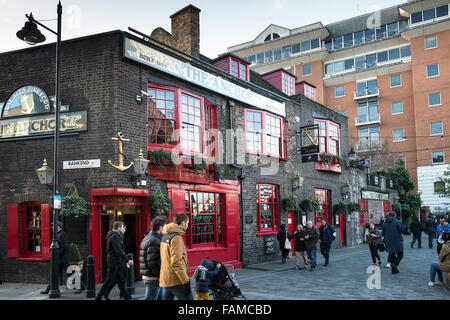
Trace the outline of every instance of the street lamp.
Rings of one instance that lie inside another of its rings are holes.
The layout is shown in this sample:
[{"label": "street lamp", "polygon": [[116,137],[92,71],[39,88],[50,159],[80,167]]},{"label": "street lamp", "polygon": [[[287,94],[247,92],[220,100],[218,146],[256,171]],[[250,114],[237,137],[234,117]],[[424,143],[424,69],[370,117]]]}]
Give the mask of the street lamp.
[{"label": "street lamp", "polygon": [[40,168],[35,170],[41,184],[44,185],[49,185],[51,186],[53,182],[53,178],[54,174],[53,169],[47,167],[47,163],[45,158],[43,164],[44,165]]},{"label": "street lamp", "polygon": [[34,19],[32,13],[24,15],[28,18],[28,20],[23,28],[16,34],[18,38],[31,45],[43,42],[46,38],[39,30],[37,25],[41,26],[57,36],[56,49],[56,85],[55,96],[56,94],[55,119],[54,146],[54,170],[53,193],[53,222],[52,243],[50,248],[51,254],[50,290],[49,295],[50,298],[56,298],[60,297],[58,267],[58,259],[59,247],[57,239],[57,230],[58,212],[60,208],[60,198],[58,188],[58,156],[59,134],[60,91],[60,63],[61,33],[62,6],[59,0],[57,7],[57,33]]}]

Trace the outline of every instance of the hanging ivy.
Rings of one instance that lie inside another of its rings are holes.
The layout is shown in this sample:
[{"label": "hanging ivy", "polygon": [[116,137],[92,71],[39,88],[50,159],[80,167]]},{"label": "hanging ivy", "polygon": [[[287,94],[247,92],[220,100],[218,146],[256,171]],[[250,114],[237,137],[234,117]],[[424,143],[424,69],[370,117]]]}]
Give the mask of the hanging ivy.
[{"label": "hanging ivy", "polygon": [[76,218],[80,216],[85,216],[92,215],[92,212],[89,211],[89,203],[83,198],[78,195],[76,187],[73,192],[68,196],[62,197],[61,205],[61,209],[59,213],[62,216],[72,216]]},{"label": "hanging ivy", "polygon": [[359,212],[361,211],[361,207],[359,203],[355,202],[351,202],[353,203],[349,203],[347,206],[348,213]]},{"label": "hanging ivy", "polygon": [[335,216],[336,215],[339,214],[347,215],[349,212],[347,204],[341,201],[338,201],[340,202],[333,207]]},{"label": "hanging ivy", "polygon": [[283,206],[285,210],[295,210],[295,211],[299,210],[299,202],[297,198],[293,195],[292,194],[282,200]]}]

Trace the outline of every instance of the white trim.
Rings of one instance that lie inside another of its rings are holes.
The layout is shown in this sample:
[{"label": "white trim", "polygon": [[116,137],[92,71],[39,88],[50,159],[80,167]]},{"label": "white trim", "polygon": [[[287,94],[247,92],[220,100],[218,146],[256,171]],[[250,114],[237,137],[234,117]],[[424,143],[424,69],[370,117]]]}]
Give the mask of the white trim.
[{"label": "white trim", "polygon": [[[436,64],[431,64],[426,66],[426,72],[427,78],[433,78],[438,77],[440,76],[440,72],[439,63],[434,63]],[[429,66],[433,66],[436,65],[438,66],[438,74],[436,75],[429,76],[428,73],[428,68]]]},{"label": "white trim", "polygon": [[[425,37],[424,41],[425,49],[423,50],[430,50],[438,48],[438,42],[437,35],[435,35],[431,36]],[[427,48],[426,46],[427,42],[426,43],[427,38],[430,38],[433,37],[436,39],[436,46]]]},{"label": "white trim", "polygon": [[[395,102],[391,102],[391,113],[392,115],[403,114],[403,106],[403,101],[397,101]],[[394,113],[393,110],[393,104],[396,103],[400,103],[401,105],[401,109],[402,111],[400,112]]]},{"label": "white trim", "polygon": [[[401,87],[402,85],[402,79],[401,74],[393,74],[395,75],[390,75],[390,88],[394,88]],[[392,77],[395,76],[399,76],[400,78],[400,84],[398,85],[392,86]]]},{"label": "white trim", "polygon": [[[428,107],[431,107],[442,106],[442,99],[441,92],[437,92],[433,93],[429,93],[428,96]],[[440,102],[439,104],[435,104],[431,105],[430,102],[430,95],[433,94],[437,94],[435,93],[439,93],[439,98]]]}]

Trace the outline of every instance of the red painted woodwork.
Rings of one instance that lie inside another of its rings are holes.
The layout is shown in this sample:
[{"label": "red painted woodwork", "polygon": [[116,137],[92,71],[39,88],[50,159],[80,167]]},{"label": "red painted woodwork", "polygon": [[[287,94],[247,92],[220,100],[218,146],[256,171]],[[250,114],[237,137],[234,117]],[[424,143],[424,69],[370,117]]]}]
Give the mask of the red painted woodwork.
[{"label": "red painted woodwork", "polygon": [[330,208],[331,202],[331,191],[326,189],[314,189],[314,198],[318,200],[319,200],[319,207],[315,212],[315,225],[317,228],[320,227],[320,222],[322,218],[325,218],[327,223],[331,225],[332,221],[331,220]]},{"label": "red painted woodwork", "polygon": [[42,222],[41,232],[42,260],[50,260],[51,256],[50,248],[51,242],[51,235],[50,212],[50,205],[48,204],[42,204],[41,207],[41,224]]},{"label": "red painted woodwork", "polygon": [[337,173],[341,173],[342,172],[342,168],[340,164],[332,163],[323,161],[321,162],[316,162],[315,165],[315,169],[317,170],[324,171],[328,171]]},{"label": "red painted woodwork", "polygon": [[[90,241],[90,247],[91,253],[95,258],[95,279],[96,283],[102,283],[102,264],[101,257],[102,257],[100,215],[98,208],[99,205],[130,205],[139,206],[136,222],[137,233],[136,242],[136,247],[139,248],[140,242],[144,236],[150,225],[150,214],[148,206],[148,198],[151,190],[141,189],[115,188],[107,188],[91,189],[89,194],[90,204],[90,209],[93,214],[89,219]],[[105,196],[129,196],[141,198],[141,201],[130,203],[107,203],[101,199]],[[135,261],[135,267],[139,269],[138,257]]]},{"label": "red painted woodwork", "polygon": [[[289,73],[283,70],[277,70],[273,72],[268,74],[262,75],[262,78],[269,82],[271,84],[279,90],[283,92],[285,92],[283,89],[283,73],[289,77],[293,79],[294,83],[295,83],[295,77],[293,76]],[[294,91],[295,89],[295,84],[294,85]]]},{"label": "red painted woodwork", "polygon": [[[222,70],[230,74],[243,80],[249,81],[249,64],[245,61],[237,58],[230,55],[227,55],[223,57],[216,60],[212,62],[213,65]],[[237,65],[237,71],[238,71],[237,75],[232,73],[232,61],[233,61],[238,64]],[[242,69],[245,68],[245,70]]]},{"label": "red painted woodwork", "polygon": [[19,230],[19,205],[7,205],[7,238],[8,258],[18,258],[20,255]]},{"label": "red painted woodwork", "polygon": [[[257,187],[258,196],[257,205],[257,236],[276,235],[279,231],[279,186],[275,185],[263,184],[258,184]],[[261,217],[267,212],[270,212],[271,219],[264,219],[261,222]],[[261,194],[261,189],[265,189],[266,193],[268,188],[271,190],[269,194]],[[271,199],[271,201],[267,201],[267,198]],[[261,210],[265,210],[262,213]],[[270,197],[266,197],[269,195],[270,194]]]},{"label": "red painted woodwork", "polygon": [[369,224],[369,214],[368,203],[368,199],[359,199],[358,202],[359,203],[361,208],[360,217],[360,226],[365,226],[368,222]]},{"label": "red painted woodwork", "polygon": [[[297,224],[296,213],[295,211],[288,211],[288,231],[291,236],[294,232],[295,232]],[[294,252],[295,250],[295,240],[294,237],[291,241],[291,248],[290,252]]]},{"label": "red painted woodwork", "polygon": [[[223,197],[223,202],[225,221],[223,235],[223,243],[217,245],[209,244],[202,246],[187,246],[189,276],[191,276],[200,263],[201,259],[208,257],[211,261],[216,258],[223,263],[231,264],[236,268],[241,268],[242,265],[239,259],[239,197],[240,187],[238,183],[234,182],[222,181],[224,183],[212,183],[207,185],[167,182],[168,194],[173,204],[173,210],[170,214],[171,221],[176,213],[183,213],[190,214],[186,212],[185,203],[185,190],[194,191],[216,193],[220,193]],[[184,239],[186,244],[186,235],[183,235]]]},{"label": "red painted woodwork", "polygon": [[343,246],[347,245],[346,244],[346,229],[345,224],[346,226],[345,215],[343,214],[339,214],[339,218],[340,236],[340,241]]},{"label": "red painted woodwork", "polygon": [[384,201],[383,204],[384,214],[385,219],[391,210],[391,202],[389,201]]}]

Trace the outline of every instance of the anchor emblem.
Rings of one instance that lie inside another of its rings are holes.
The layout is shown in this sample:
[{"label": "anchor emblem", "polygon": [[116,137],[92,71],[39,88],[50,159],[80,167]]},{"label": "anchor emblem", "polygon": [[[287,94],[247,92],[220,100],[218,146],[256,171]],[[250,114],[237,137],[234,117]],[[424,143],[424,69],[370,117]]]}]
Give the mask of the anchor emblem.
[{"label": "anchor emblem", "polygon": [[119,131],[117,134],[118,137],[117,138],[113,137],[112,140],[118,140],[119,144],[119,165],[114,165],[111,160],[108,160],[108,162],[111,166],[120,171],[124,171],[130,168],[133,164],[133,162],[130,163],[130,165],[126,166],[123,165],[123,158],[125,157],[122,151],[123,151],[123,142],[126,141],[130,141],[130,139],[124,139],[123,136],[122,132]]},{"label": "anchor emblem", "polygon": [[313,145],[317,145],[318,143],[317,144],[317,139],[318,138],[314,139],[310,136],[310,132],[311,133],[309,129],[305,129],[307,130],[304,130],[303,135],[304,137],[308,137],[312,144]]}]

